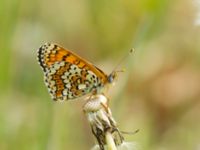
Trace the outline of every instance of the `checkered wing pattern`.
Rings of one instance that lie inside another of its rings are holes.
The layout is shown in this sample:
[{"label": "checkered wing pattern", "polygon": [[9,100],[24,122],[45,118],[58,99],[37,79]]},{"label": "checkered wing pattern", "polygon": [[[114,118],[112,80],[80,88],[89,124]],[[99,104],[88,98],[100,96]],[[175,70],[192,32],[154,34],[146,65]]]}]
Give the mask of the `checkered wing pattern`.
[{"label": "checkered wing pattern", "polygon": [[102,71],[96,67],[92,64],[72,52],[57,45],[56,44],[46,43],[39,48],[38,53],[38,61],[44,73],[44,77],[45,83],[51,96],[53,100],[70,100],[74,99],[79,98],[90,93],[95,92],[102,88],[105,84],[107,81],[107,75]]}]

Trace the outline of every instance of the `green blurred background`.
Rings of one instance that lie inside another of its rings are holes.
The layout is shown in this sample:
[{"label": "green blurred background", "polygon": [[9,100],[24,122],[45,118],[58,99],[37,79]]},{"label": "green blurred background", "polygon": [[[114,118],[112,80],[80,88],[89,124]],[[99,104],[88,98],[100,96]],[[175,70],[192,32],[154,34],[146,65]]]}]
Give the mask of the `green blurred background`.
[{"label": "green blurred background", "polygon": [[200,8],[195,1],[189,0],[72,0],[59,0],[55,1],[41,0],[30,1],[22,0],[0,0],[0,150],[69,150],[88,150],[95,144],[87,121],[82,111],[83,101],[70,101],[62,103],[57,103],[52,101],[43,82],[43,74],[36,60],[36,50],[46,42],[54,42],[74,51],[86,59],[92,62],[108,74],[125,54],[133,47],[137,50],[118,68],[126,68],[126,73],[120,73],[116,85],[109,90],[110,105],[114,117],[118,123],[120,129],[126,131],[133,131],[140,128],[140,132],[134,135],[124,135],[126,140],[136,142],[141,150],[200,150],[200,50],[200,24],[198,18],[198,12]]}]

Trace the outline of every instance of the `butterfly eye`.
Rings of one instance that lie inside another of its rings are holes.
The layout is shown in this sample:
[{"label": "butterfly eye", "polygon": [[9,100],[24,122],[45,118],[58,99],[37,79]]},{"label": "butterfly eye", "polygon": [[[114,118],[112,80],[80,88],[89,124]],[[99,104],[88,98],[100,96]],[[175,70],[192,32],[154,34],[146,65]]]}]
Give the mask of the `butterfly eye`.
[{"label": "butterfly eye", "polygon": [[113,82],[113,78],[110,74],[108,77],[108,82],[111,83]]},{"label": "butterfly eye", "polygon": [[116,72],[112,72],[108,77],[108,82],[111,83],[115,80],[116,76]]}]

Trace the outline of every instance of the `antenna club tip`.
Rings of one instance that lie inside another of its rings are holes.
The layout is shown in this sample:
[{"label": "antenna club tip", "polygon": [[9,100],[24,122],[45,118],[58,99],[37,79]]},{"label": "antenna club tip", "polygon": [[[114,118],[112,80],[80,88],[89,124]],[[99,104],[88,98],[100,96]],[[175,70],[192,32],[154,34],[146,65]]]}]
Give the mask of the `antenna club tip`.
[{"label": "antenna club tip", "polygon": [[126,69],[125,68],[120,71],[122,72],[126,72]]},{"label": "antenna club tip", "polygon": [[136,50],[133,48],[131,48],[130,53],[134,52]]}]

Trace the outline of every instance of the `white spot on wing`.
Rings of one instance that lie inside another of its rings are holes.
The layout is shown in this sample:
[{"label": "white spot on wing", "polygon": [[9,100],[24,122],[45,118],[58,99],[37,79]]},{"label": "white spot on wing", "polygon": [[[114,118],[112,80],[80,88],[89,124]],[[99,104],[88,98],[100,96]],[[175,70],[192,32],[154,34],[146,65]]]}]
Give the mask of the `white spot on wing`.
[{"label": "white spot on wing", "polygon": [[85,89],[86,87],[86,85],[84,84],[79,84],[78,87],[78,89]]},{"label": "white spot on wing", "polygon": [[69,74],[69,72],[65,72],[65,74],[63,75],[68,76]]},{"label": "white spot on wing", "polygon": [[65,78],[64,83],[68,84],[66,83],[69,83],[69,81],[70,80],[66,79]]},{"label": "white spot on wing", "polygon": [[60,68],[60,67],[59,63],[56,63],[55,62],[54,67],[56,70]]},{"label": "white spot on wing", "polygon": [[71,88],[71,84],[69,83],[67,84],[66,85],[67,88]]},{"label": "white spot on wing", "polygon": [[63,92],[63,96],[64,94],[66,97],[68,90],[66,88]]},{"label": "white spot on wing", "polygon": [[50,86],[54,86],[55,85],[55,81],[54,80],[50,80]]},{"label": "white spot on wing", "polygon": [[63,62],[60,62],[60,65],[63,66],[65,65],[65,62],[61,61]]}]

